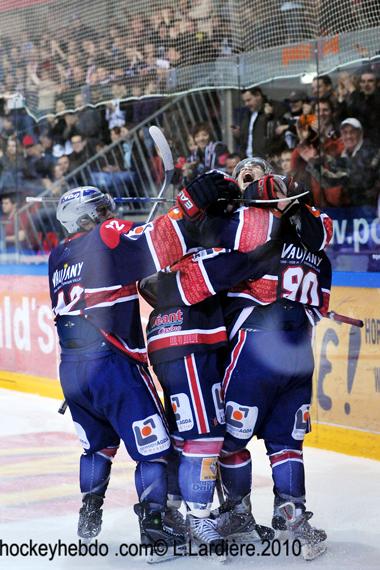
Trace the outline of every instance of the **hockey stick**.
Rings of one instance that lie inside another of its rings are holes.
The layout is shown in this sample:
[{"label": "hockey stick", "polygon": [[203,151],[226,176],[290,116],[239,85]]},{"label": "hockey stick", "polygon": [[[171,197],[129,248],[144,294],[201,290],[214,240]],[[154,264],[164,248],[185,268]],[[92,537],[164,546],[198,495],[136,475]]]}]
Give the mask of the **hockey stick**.
[{"label": "hockey stick", "polygon": [[[170,184],[174,173],[174,165],[172,153],[166,138],[161,130],[156,126],[150,126],[149,132],[161,156],[165,173],[165,177],[160,191],[156,199],[157,200],[163,198],[166,190]],[[146,223],[149,223],[153,218],[158,208],[159,202],[156,202],[153,206],[148,216]]]},{"label": "hockey stick", "polygon": [[353,318],[337,313],[334,311],[329,311],[326,316],[330,319],[340,323],[343,323],[361,328],[364,326],[364,322],[362,320]]}]

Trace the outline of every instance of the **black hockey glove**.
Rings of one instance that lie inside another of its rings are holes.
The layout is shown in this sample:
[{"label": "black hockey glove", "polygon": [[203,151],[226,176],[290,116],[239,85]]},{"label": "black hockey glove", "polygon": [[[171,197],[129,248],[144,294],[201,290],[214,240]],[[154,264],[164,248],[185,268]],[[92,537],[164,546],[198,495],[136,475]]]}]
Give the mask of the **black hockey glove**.
[{"label": "black hockey glove", "polygon": [[142,297],[153,307],[157,307],[158,297],[158,273],[151,275],[146,277],[141,280],[138,285],[138,290]]},{"label": "black hockey glove", "polygon": [[231,178],[222,172],[214,170],[199,176],[189,184],[178,194],[177,203],[179,207],[187,218],[192,220],[196,220],[204,216],[205,209],[209,206],[221,200],[226,202],[231,200],[231,196],[240,195],[240,190],[235,180]]}]

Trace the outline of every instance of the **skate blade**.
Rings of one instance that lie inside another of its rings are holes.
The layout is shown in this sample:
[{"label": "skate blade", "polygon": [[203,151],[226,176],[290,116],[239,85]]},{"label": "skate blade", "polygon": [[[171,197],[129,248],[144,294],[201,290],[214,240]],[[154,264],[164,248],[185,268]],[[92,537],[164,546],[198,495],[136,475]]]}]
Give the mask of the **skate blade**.
[{"label": "skate blade", "polygon": [[313,560],[321,555],[327,550],[327,546],[325,542],[325,541],[322,542],[314,544],[303,544],[301,548],[301,552],[304,559],[304,560],[308,561]]},{"label": "skate blade", "polygon": [[264,536],[256,530],[253,530],[248,532],[234,533],[227,536],[226,539],[234,541],[240,544],[245,544],[253,542],[260,542],[263,540],[272,540],[274,537],[274,532],[269,536]]}]

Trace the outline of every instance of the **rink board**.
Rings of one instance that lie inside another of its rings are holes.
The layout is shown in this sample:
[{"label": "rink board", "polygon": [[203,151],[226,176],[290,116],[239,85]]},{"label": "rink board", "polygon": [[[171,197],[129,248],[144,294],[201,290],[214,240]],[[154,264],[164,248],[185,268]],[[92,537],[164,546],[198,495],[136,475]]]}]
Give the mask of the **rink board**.
[{"label": "rink board", "polygon": [[[316,329],[315,344],[316,371],[314,381],[313,431],[306,439],[306,443],[313,446],[380,460],[380,360],[379,356],[380,340],[380,288],[348,287],[334,286],[330,308],[348,316],[364,319],[365,327],[361,329],[336,323],[325,318]],[[62,399],[62,393],[57,379],[58,346],[47,287],[46,275],[1,275],[0,290],[0,387]],[[142,306],[143,322],[147,321],[148,307]]]}]

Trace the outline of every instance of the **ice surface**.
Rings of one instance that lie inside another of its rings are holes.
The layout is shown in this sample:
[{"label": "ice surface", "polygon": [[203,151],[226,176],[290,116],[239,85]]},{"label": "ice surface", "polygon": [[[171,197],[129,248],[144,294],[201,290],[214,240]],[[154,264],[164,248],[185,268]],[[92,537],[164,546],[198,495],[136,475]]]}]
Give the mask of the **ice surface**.
[{"label": "ice surface", "polygon": [[[60,404],[57,400],[0,389],[0,540],[0,568],[5,569],[110,569],[147,569],[145,560],[117,555],[120,544],[138,542],[138,524],[132,508],[135,498],[133,479],[134,465],[122,448],[114,461],[113,471],[104,509],[103,530],[97,541],[108,546],[108,555],[95,557],[63,556],[49,561],[47,557],[30,555],[26,557],[6,557],[5,544],[40,543],[78,543],[76,535],[77,514],[80,504],[80,495],[78,485],[78,461],[81,450],[72,426],[69,411],[63,417],[56,412]],[[242,570],[256,568],[268,569],[295,568],[311,565],[312,570],[361,570],[369,568],[380,568],[380,506],[379,502],[380,462],[309,448],[305,448],[308,508],[315,513],[311,522],[328,532],[328,550],[322,557],[308,563],[300,558],[286,555],[284,548],[280,555],[231,558],[225,565]],[[253,460],[254,482],[253,502],[256,521],[265,524],[270,523],[272,508],[272,484],[270,468],[262,443],[254,441],[251,447]],[[186,558],[160,564],[157,570],[182,568],[188,570],[196,565],[204,568],[219,565],[204,558]]]}]

